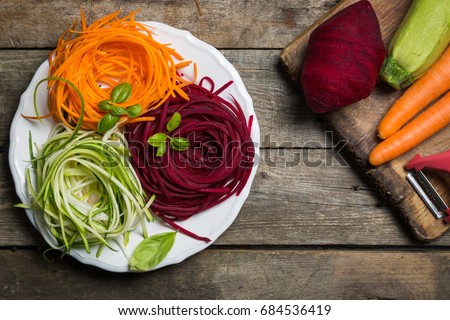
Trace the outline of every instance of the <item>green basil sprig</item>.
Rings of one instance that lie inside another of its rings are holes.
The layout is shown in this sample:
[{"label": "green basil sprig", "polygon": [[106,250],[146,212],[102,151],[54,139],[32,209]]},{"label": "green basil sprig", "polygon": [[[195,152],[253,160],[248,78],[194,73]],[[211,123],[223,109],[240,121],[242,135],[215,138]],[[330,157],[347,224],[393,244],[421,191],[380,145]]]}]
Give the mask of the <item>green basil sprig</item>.
[{"label": "green basil sprig", "polygon": [[113,104],[123,103],[127,101],[130,97],[132,92],[132,86],[129,82],[124,82],[117,85],[112,89],[109,100],[103,100],[98,104],[98,108],[102,111],[107,112],[99,121],[97,131],[102,134],[106,132],[115,126],[122,116],[127,116],[130,118],[135,118],[139,116],[142,112],[142,108],[140,104],[131,105],[125,108]]},{"label": "green basil sprig", "polygon": [[97,129],[99,133],[104,133],[106,132],[115,126],[120,119],[121,118],[119,115],[115,115],[111,113],[109,113],[107,114],[101,118],[98,124],[98,129]]},{"label": "green basil sprig", "polygon": [[162,133],[155,133],[155,134],[148,138],[147,142],[152,146],[156,148],[157,148],[157,156],[163,156],[166,150],[166,141],[169,137],[166,134]]},{"label": "green basil sprig", "polygon": [[130,118],[134,118],[138,117],[141,113],[142,112],[142,108],[140,104],[137,104],[130,106],[125,109],[126,112],[128,117]]},{"label": "green basil sprig", "polygon": [[111,114],[119,116],[126,115],[127,113],[125,109],[119,106],[112,106],[111,110],[110,111]]},{"label": "green basil sprig", "polygon": [[123,82],[115,86],[112,90],[110,95],[111,99],[114,103],[122,103],[126,101],[130,98],[132,92],[132,88],[131,84],[127,82]]},{"label": "green basil sprig", "polygon": [[164,233],[156,234],[146,238],[139,243],[132,255],[129,261],[129,266],[130,270],[137,271],[147,271],[151,269],[161,262],[167,255],[173,246],[175,242],[176,234],[178,232],[166,232]]},{"label": "green basil sprig", "polygon": [[[164,133],[158,132],[149,137],[147,141],[153,147],[157,148],[156,156],[162,156],[165,154],[167,147],[167,139],[171,140],[169,144],[171,148],[177,151],[183,151],[187,150],[190,146],[190,142],[186,138],[180,137],[171,137]],[[181,116],[179,112],[175,112],[167,123],[166,128],[169,133],[173,131],[178,128],[181,122]]]},{"label": "green basil sprig", "polygon": [[184,151],[188,149],[190,145],[190,143],[187,139],[180,137],[173,137],[175,138],[171,138],[170,143],[171,148],[172,148],[177,151]]},{"label": "green basil sprig", "polygon": [[110,104],[110,100],[104,100],[102,101],[98,104],[98,108],[102,111],[110,111],[113,106],[114,105]]},{"label": "green basil sprig", "polygon": [[178,128],[181,122],[181,116],[179,112],[175,112],[172,116],[170,120],[167,122],[166,127],[167,131],[170,132],[171,132]]}]

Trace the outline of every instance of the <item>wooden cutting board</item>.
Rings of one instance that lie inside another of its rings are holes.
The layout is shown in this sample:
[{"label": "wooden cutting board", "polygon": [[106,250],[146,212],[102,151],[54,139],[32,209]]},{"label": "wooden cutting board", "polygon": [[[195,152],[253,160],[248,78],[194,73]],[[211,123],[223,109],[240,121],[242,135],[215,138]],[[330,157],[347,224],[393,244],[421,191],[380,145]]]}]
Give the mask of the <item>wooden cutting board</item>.
[{"label": "wooden cutting board", "polygon": [[[450,149],[450,127],[446,128],[414,149],[400,157],[386,164],[376,167],[371,166],[368,162],[368,156],[371,150],[379,141],[376,135],[376,128],[380,120],[387,110],[400,95],[403,91],[397,91],[380,82],[372,94],[367,98],[359,102],[331,112],[322,116],[340,138],[348,141],[347,146],[351,154],[359,165],[375,184],[380,191],[398,211],[409,226],[416,237],[421,240],[434,240],[448,230],[450,226],[435,218],[407,181],[404,166],[415,154],[430,155]],[[300,86],[299,78],[305,54],[310,33],[322,22],[340,10],[357,1],[358,0],[341,0],[339,4],[303,33],[299,35],[286,47],[282,51],[280,57],[282,62],[295,82]],[[412,0],[372,0],[371,3],[379,20],[384,42],[387,47],[393,35],[411,4]],[[450,181],[449,174],[440,172],[426,172],[432,183],[445,200],[450,200]]]}]

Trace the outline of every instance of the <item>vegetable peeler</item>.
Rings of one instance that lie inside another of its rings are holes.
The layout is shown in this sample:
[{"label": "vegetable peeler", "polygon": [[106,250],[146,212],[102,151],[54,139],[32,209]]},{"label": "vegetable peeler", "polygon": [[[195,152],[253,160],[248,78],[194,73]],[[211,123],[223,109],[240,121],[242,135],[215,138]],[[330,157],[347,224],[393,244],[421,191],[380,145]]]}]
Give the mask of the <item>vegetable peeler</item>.
[{"label": "vegetable peeler", "polygon": [[418,194],[425,203],[436,219],[443,219],[445,223],[450,223],[450,209],[433,186],[425,175],[423,171],[425,168],[443,171],[450,173],[450,150],[434,155],[423,157],[418,154],[411,159],[404,167],[409,171],[406,178]]}]

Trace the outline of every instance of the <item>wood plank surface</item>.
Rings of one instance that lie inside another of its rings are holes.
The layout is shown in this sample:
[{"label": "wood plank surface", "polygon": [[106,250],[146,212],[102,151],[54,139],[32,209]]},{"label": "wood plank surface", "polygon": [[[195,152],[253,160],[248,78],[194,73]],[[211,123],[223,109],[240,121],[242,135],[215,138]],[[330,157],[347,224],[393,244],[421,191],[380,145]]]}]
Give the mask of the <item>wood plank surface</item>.
[{"label": "wood plank surface", "polygon": [[[316,150],[300,151],[304,157],[308,157],[310,162],[323,162],[319,167],[308,167],[300,163],[294,167],[286,167],[286,163],[295,163],[299,150],[283,150],[283,156],[279,150],[264,149],[262,156],[260,166],[249,197],[235,222],[229,229],[216,243],[222,245],[319,245],[327,244],[342,245],[415,245],[416,243],[403,227],[397,216],[384,206],[382,200],[375,197],[376,191],[366,188],[364,179],[354,173],[351,167],[337,165],[326,167],[325,163],[329,160],[329,150]],[[12,184],[8,183],[3,188],[4,201],[0,206],[3,213],[0,217],[0,246],[30,246],[43,243],[36,231],[32,229],[23,210],[11,208],[18,202]],[[450,245],[450,238],[445,237],[435,245]],[[3,168],[0,163],[0,170],[5,173],[8,168]],[[4,181],[11,181],[11,177],[7,174]],[[287,176],[291,182],[286,183]]]},{"label": "wood plank surface", "polygon": [[[423,143],[418,147],[390,162],[378,167],[371,167],[367,160],[370,152],[376,144],[380,142],[376,135],[376,129],[379,122],[385,113],[402,92],[391,89],[386,84],[380,83],[369,97],[349,106],[325,114],[324,119],[332,126],[339,137],[348,140],[348,148],[357,162],[374,182],[384,196],[397,208],[405,222],[409,225],[415,236],[422,240],[432,240],[438,238],[449,229],[450,225],[444,223],[442,219],[435,219],[424,203],[406,180],[406,173],[404,166],[415,154],[430,155],[442,152],[449,148],[448,138],[450,134],[450,127],[443,130]],[[281,53],[281,58],[295,82],[299,83],[298,79],[302,66],[310,34],[315,27],[335,13],[351,4],[357,0],[344,0],[309,29],[295,38]],[[411,3],[411,0],[398,0],[394,1],[370,0],[372,5],[379,19],[383,40],[388,45],[394,33],[407,11]],[[448,187],[444,184],[437,187],[438,193],[443,194]],[[433,184],[437,179],[430,179]]]},{"label": "wood plank surface", "polygon": [[[262,146],[260,165],[250,196],[237,220],[217,243],[226,245],[243,243],[250,244],[310,245],[317,244],[358,245],[390,245],[415,244],[414,239],[390,207],[386,205],[364,175],[355,168],[355,163],[345,149],[346,141],[338,141],[330,129],[318,122],[318,118],[302,105],[302,99],[292,86],[284,71],[277,72],[279,50],[222,50],[225,56],[236,66],[253,99],[257,114],[260,125]],[[9,127],[20,96],[37,68],[48,55],[49,50],[0,50],[0,102],[5,116],[0,118],[0,145],[4,146],[1,155],[4,160],[0,162],[1,182],[4,200],[0,205],[5,213],[0,216],[0,229],[10,230],[0,233],[0,245],[29,246],[42,240],[31,227],[22,210],[11,208],[18,201],[7,164],[7,147],[9,139]],[[438,241],[435,245],[450,245],[450,235]],[[247,56],[259,57],[255,59],[242,58]]]},{"label": "wood plank surface", "polygon": [[[280,299],[295,300],[318,299],[416,299],[447,299],[450,295],[450,253],[438,251],[412,251],[404,252],[381,250],[312,250],[304,249],[294,250],[252,249],[209,249],[189,258],[181,264],[142,274],[112,274],[80,264],[70,259],[57,260],[48,263],[44,258],[42,251],[35,250],[1,251],[2,271],[0,275],[0,298],[7,299],[123,299],[151,300],[170,299]],[[25,271],[17,266],[23,264],[34,267]],[[189,274],[188,281],[185,274]]]},{"label": "wood plank surface", "polygon": [[[0,173],[0,299],[450,299],[450,233],[428,243],[417,240],[409,227],[400,218],[399,211],[383,198],[347,148],[348,141],[336,135],[333,127],[308,109],[301,92],[282,65],[280,59],[281,50],[313,23],[336,5],[337,0],[318,0],[256,1],[222,0],[200,1],[203,15],[199,15],[193,1],[178,0],[130,1],[60,1],[2,0],[0,11]],[[261,131],[261,152],[260,165],[248,199],[234,223],[212,246],[178,264],[145,274],[112,274],[67,258],[49,263],[44,258],[45,243],[26,218],[24,211],[13,207],[18,202],[8,164],[9,128],[21,95],[37,68],[46,58],[59,36],[79,14],[80,4],[91,20],[117,9],[127,12],[141,8],[138,17],[160,21],[191,32],[199,38],[217,47],[238,70],[253,100]]]},{"label": "wood plank surface", "polygon": [[136,17],[140,20],[150,20],[162,22],[180,29],[189,30],[194,36],[219,48],[281,48],[285,46],[291,41],[293,36],[305,29],[319,17],[334,6],[339,0],[285,0],[281,2],[274,0],[259,1],[255,0],[245,1],[237,0],[215,1],[199,1],[203,14],[199,16],[194,0],[122,1],[100,1],[80,0],[68,2],[61,0],[49,1],[5,0],[1,2],[0,19],[0,48],[41,48],[54,47],[57,39],[62,32],[73,24],[74,19],[79,18],[79,9],[81,5],[89,22],[116,10],[121,10],[125,13],[140,10]]}]

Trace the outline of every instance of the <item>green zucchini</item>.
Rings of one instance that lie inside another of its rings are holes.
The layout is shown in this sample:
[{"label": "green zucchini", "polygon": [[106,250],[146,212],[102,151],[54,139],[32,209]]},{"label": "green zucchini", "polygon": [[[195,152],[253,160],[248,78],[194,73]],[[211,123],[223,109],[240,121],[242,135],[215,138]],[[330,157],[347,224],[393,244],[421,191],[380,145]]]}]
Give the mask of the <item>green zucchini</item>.
[{"label": "green zucchini", "polygon": [[445,50],[449,44],[450,40],[450,0],[413,0],[413,1],[405,17],[401,23],[388,47],[388,54],[380,71],[380,78],[396,89],[400,89],[411,85],[414,81],[420,77],[432,66]]}]

